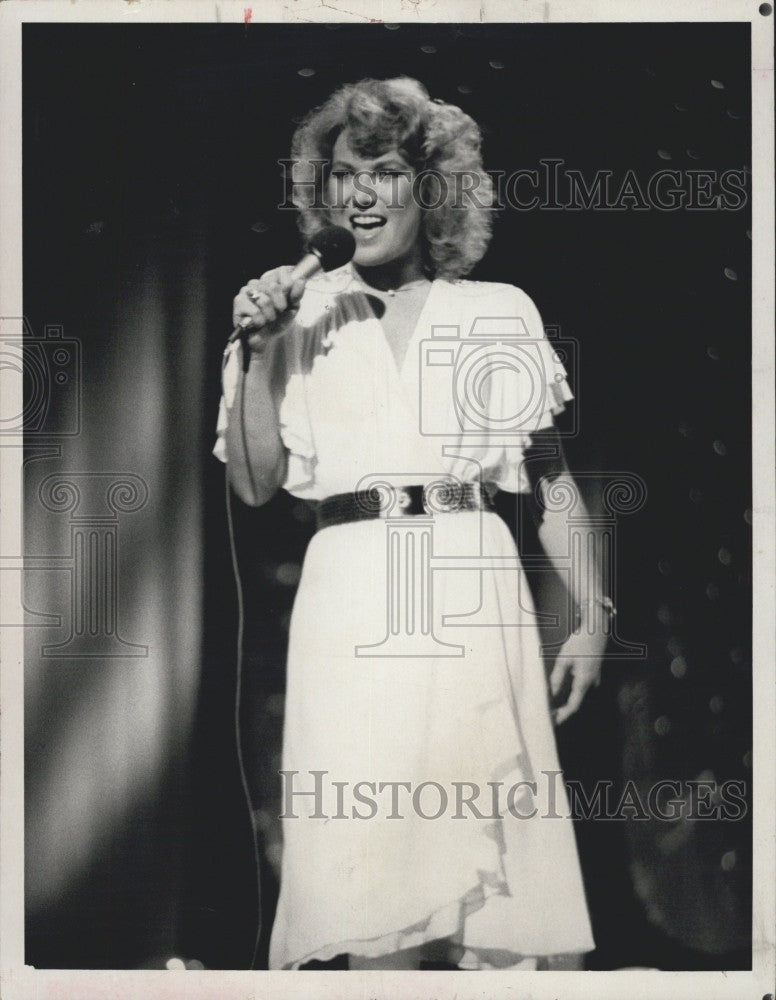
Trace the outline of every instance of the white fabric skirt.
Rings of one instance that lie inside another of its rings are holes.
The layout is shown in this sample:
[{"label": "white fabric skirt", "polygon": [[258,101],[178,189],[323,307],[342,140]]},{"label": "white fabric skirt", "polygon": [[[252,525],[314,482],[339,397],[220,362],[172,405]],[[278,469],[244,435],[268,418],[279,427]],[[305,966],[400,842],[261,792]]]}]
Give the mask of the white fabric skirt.
[{"label": "white fabric skirt", "polygon": [[[567,799],[563,788],[549,712],[546,681],[530,594],[508,528],[495,513],[468,512],[436,515],[430,533],[413,518],[409,529],[392,533],[386,521],[374,520],[327,528],[315,534],[308,549],[291,621],[283,753],[284,805],[281,892],[270,946],[270,968],[291,968],[344,953],[372,957],[446,938],[458,944],[464,968],[516,966],[530,957],[585,952],[594,948]],[[480,556],[505,558],[505,568],[477,569],[461,560]]]}]

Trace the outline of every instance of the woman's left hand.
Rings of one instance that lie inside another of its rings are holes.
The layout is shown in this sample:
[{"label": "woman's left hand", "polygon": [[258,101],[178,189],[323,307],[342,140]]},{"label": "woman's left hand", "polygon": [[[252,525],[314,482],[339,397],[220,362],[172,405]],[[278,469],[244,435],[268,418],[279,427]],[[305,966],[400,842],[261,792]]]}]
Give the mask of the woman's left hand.
[{"label": "woman's left hand", "polygon": [[567,702],[553,711],[555,725],[560,725],[579,709],[589,688],[600,683],[602,658],[608,641],[608,636],[598,633],[591,635],[581,631],[571,635],[561,649],[550,676],[550,687],[553,698],[558,694],[568,673],[571,672],[571,687]]}]

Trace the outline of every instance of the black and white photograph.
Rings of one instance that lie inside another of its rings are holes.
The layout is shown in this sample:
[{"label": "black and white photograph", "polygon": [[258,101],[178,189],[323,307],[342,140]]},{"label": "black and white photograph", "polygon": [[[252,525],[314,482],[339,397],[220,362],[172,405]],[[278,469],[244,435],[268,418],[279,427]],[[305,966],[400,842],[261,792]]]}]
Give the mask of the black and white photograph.
[{"label": "black and white photograph", "polygon": [[98,3],[0,4],[3,133],[0,460],[2,464],[0,816],[0,976],[8,998],[271,996],[392,997],[689,997],[774,999],[774,752],[773,4],[765,3],[384,3]]}]

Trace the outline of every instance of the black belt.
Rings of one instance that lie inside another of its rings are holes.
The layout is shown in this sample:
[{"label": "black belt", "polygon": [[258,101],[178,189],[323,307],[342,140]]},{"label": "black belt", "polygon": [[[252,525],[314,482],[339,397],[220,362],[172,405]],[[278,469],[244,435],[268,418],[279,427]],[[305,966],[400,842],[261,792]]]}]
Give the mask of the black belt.
[{"label": "black belt", "polygon": [[368,490],[334,495],[318,502],[316,510],[317,530],[356,521],[406,517],[432,516],[436,514],[478,510],[495,511],[491,496],[497,491],[495,485],[490,483],[437,481],[427,485],[393,486],[387,483],[381,484]]}]

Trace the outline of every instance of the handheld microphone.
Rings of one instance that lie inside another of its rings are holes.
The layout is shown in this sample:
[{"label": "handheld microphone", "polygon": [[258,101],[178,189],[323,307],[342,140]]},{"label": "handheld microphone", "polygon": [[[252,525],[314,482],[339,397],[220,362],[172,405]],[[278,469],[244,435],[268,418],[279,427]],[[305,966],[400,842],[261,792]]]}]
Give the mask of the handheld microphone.
[{"label": "handheld microphone", "polygon": [[[321,229],[310,238],[309,251],[297,264],[292,271],[291,278],[292,283],[300,279],[306,282],[321,270],[325,272],[334,270],[349,262],[355,253],[355,239],[350,231],[340,226],[330,225]],[[232,343],[246,334],[250,325],[250,320],[243,320],[243,323],[236,326],[229,338],[229,343]]]}]

